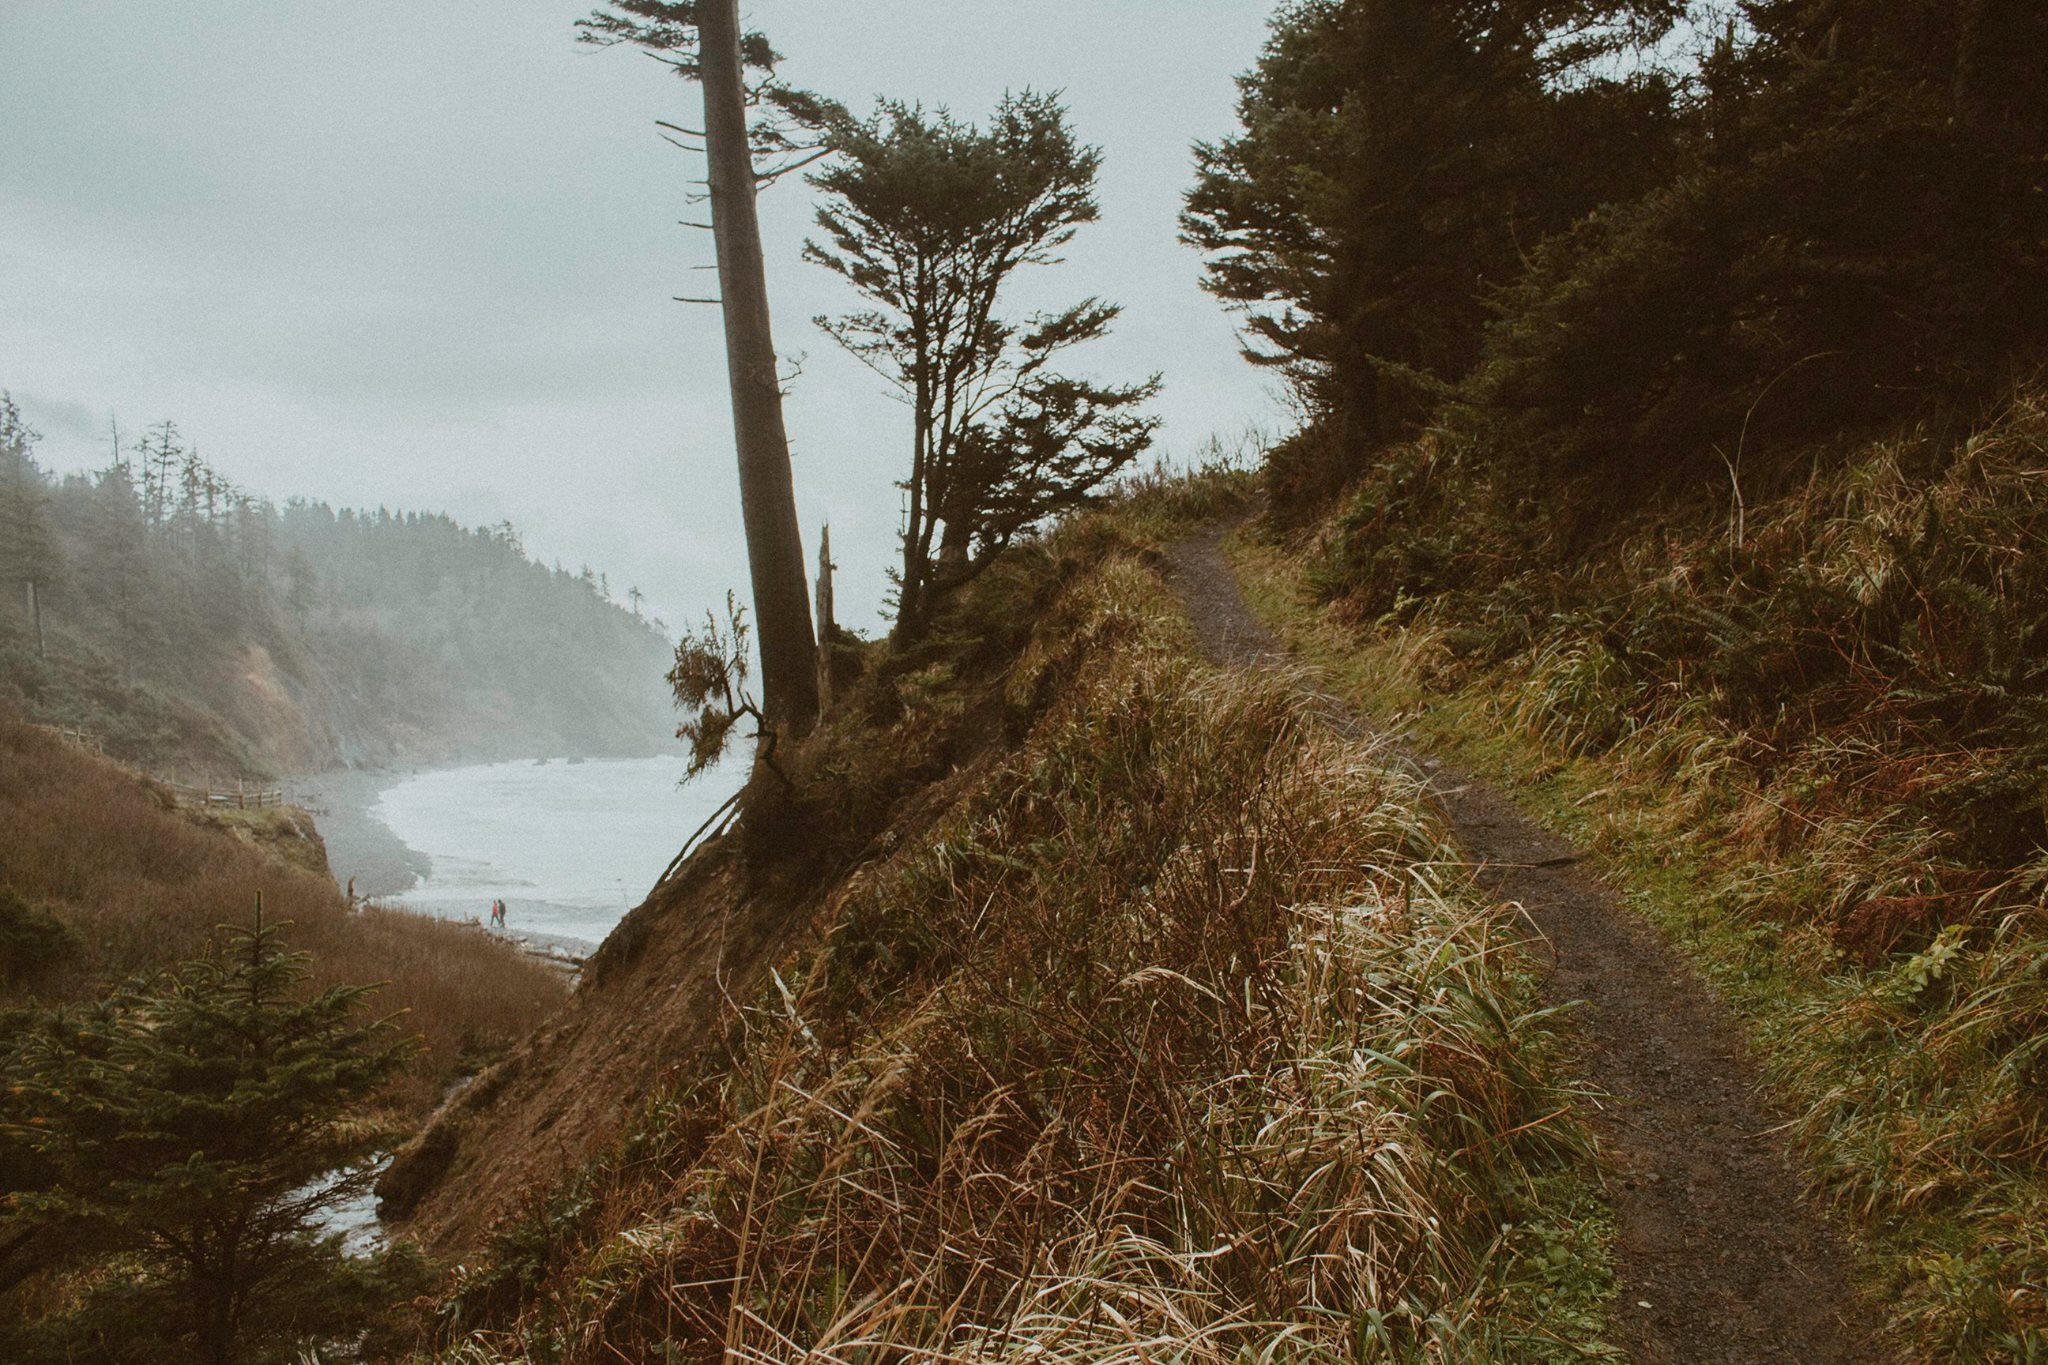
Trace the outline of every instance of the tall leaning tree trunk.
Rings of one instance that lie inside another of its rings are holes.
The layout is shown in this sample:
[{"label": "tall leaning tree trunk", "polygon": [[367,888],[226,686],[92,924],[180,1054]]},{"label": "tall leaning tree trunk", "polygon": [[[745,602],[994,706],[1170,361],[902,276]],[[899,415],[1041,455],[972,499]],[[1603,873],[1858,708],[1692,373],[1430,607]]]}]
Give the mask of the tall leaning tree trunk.
[{"label": "tall leaning tree trunk", "polygon": [[697,7],[700,44],[699,56],[713,228],[726,341],[744,527],[748,550],[766,719],[788,737],[800,736],[814,726],[818,713],[817,655],[770,320],[756,199],[757,189],[747,125],[737,0],[701,0]]}]

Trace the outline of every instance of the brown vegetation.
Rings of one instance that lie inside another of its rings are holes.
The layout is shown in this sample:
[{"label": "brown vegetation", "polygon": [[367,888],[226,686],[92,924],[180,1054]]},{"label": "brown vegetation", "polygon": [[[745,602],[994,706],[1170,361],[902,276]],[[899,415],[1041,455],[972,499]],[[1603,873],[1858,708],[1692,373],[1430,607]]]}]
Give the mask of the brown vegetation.
[{"label": "brown vegetation", "polygon": [[[2005,1362],[2048,1358],[2048,1109],[2041,1100],[2048,1061],[2048,743],[2048,392],[2036,378],[1960,440],[1914,428],[1858,446],[1816,449],[1797,476],[1744,477],[1609,523],[1601,546],[1581,551],[1467,446],[1429,439],[1388,453],[1316,533],[1281,549],[1247,544],[1243,560],[1302,648],[1347,677],[1370,708],[1407,711],[1467,763],[1522,789],[1584,843],[1610,856],[1662,925],[1697,955],[1748,1020],[1815,1182],[1873,1238],[1899,1336],[1934,1358]],[[1304,586],[1325,605],[1313,616],[1284,601]]]},{"label": "brown vegetation", "polygon": [[[1601,1236],[1544,1182],[1565,1179],[1582,1154],[1568,1099],[1551,1086],[1514,918],[1478,898],[1420,810],[1416,785],[1319,724],[1289,681],[1221,677],[1193,663],[1149,550],[1129,517],[1085,519],[976,584],[977,605],[912,655],[881,651],[832,722],[792,757],[806,794],[772,814],[803,826],[822,884],[779,884],[745,828],[705,851],[612,938],[556,1041],[542,1037],[460,1103],[472,1131],[419,1157],[450,1168],[427,1212],[482,1226],[470,1185],[486,1152],[526,1153],[524,1203],[497,1177],[496,1225],[442,1313],[447,1361],[656,1359],[1231,1361],[1280,1342],[1294,1359],[1390,1360],[1425,1354],[1561,1359],[1594,1334]],[[587,1145],[595,1107],[614,1115],[612,1142]]]},{"label": "brown vegetation", "polygon": [[331,880],[182,812],[162,791],[129,770],[71,747],[46,730],[0,717],[0,888],[52,913],[73,939],[56,961],[15,981],[0,980],[0,1004],[57,1003],[90,998],[108,981],[151,973],[209,952],[223,923],[247,923],[259,891],[270,923],[289,922],[288,943],[312,955],[309,990],[342,984],[387,983],[374,1000],[379,1011],[405,1013],[400,1026],[423,1035],[426,1049],[399,1081],[393,1101],[415,1111],[429,1108],[453,1077],[512,1044],[565,998],[559,975],[462,926],[374,906],[352,913]]}]

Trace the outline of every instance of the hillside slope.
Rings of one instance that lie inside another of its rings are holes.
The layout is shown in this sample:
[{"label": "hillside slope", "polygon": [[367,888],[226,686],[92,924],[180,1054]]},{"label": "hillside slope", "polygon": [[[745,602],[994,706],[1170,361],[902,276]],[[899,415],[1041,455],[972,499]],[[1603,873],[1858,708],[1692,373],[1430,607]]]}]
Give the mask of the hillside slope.
[{"label": "hillside slope", "polygon": [[181,808],[162,789],[113,762],[81,751],[46,730],[0,715],[0,963],[0,1009],[96,1000],[108,984],[154,973],[206,954],[224,923],[248,923],[260,892],[269,923],[286,925],[290,946],[312,954],[312,987],[385,982],[376,1003],[424,1037],[426,1048],[390,1098],[415,1118],[429,1110],[452,1080],[521,1037],[566,996],[558,975],[468,928],[403,912],[369,908],[351,911],[324,867],[310,817],[287,809],[263,826]]},{"label": "hillside slope", "polygon": [[[1009,559],[940,647],[875,672],[795,763],[795,807],[765,800],[632,917],[599,957],[563,1028],[533,1041],[414,1155],[445,1172],[418,1204],[414,1227],[470,1264],[443,1311],[447,1359],[870,1358],[877,1349],[962,1359],[1145,1359],[1170,1343],[1180,1359],[1223,1362],[1278,1335],[1307,1358],[1397,1359],[1419,1352],[1583,1360],[1598,1349],[1603,1237],[1568,1099],[1548,1076],[1547,1043],[1515,927],[1449,862],[1412,781],[1321,724],[1286,682],[1223,675],[1198,664],[1143,540],[1096,520]],[[804,867],[773,860],[756,842],[766,821],[810,834]],[[1026,621],[1003,640],[965,624]]]},{"label": "hillside slope", "polygon": [[1817,450],[1799,482],[1752,488],[1744,505],[1706,494],[1610,518],[1597,549],[1522,513],[1523,489],[1478,451],[1429,440],[1395,451],[1320,523],[1292,536],[1247,538],[1238,561],[1270,620],[1366,710],[1413,725],[1455,759],[1517,791],[1588,849],[1656,925],[1694,958],[1741,1015],[1816,1186],[1874,1244],[1895,1331],[1922,1359],[2011,1362],[2048,1354],[2048,978],[2048,654],[2048,398],[2036,382],[1959,438],[1913,428],[1853,447]]}]

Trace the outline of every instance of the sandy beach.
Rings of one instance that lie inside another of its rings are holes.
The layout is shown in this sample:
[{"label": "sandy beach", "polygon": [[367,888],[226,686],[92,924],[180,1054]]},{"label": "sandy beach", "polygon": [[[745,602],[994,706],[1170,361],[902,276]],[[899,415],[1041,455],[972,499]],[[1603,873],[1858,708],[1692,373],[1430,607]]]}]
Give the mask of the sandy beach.
[{"label": "sandy beach", "polygon": [[346,888],[352,877],[359,897],[372,898],[398,895],[416,886],[431,870],[432,858],[408,846],[370,812],[383,791],[411,774],[412,770],[340,770],[286,780],[286,798],[311,812],[326,846],[328,863],[338,885]]}]

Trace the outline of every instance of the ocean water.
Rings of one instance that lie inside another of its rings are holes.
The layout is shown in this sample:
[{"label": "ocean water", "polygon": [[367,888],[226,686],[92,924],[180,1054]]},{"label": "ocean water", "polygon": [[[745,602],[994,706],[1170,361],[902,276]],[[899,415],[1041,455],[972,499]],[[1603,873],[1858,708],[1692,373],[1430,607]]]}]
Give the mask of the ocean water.
[{"label": "ocean water", "polygon": [[626,760],[527,760],[433,770],[406,777],[383,791],[368,813],[432,864],[418,884],[385,900],[444,917],[483,920],[493,899],[506,900],[508,930],[597,943],[645,895],[689,836],[744,781],[744,763],[730,762],[680,786],[686,763],[680,755]]}]

